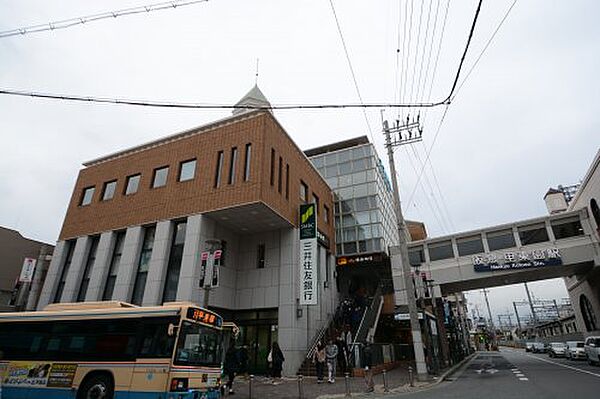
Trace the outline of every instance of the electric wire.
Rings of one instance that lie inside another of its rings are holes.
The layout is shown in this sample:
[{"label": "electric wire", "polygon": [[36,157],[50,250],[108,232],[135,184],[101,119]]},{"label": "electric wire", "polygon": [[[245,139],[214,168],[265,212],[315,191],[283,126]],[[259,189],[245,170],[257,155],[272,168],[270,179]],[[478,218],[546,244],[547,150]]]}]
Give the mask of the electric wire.
[{"label": "electric wire", "polygon": [[[415,99],[422,98],[418,95],[422,92],[420,90],[423,71],[425,63],[425,56],[427,52],[427,44],[429,33],[431,15],[431,11],[433,0],[430,0],[428,9],[426,25],[425,36],[423,42],[423,50],[421,56],[421,60],[419,70],[419,75],[418,75],[416,91]],[[433,43],[433,37],[431,41]]]},{"label": "electric wire", "polygon": [[[351,74],[355,89],[360,102],[362,104],[364,103],[359,87],[349,53],[335,8],[333,0],[329,0],[331,8],[335,21],[339,35]],[[373,134],[366,110],[363,106],[362,110],[363,114],[372,142],[375,144],[375,142]]]},{"label": "electric wire", "polygon": [[413,102],[413,96],[415,79],[418,61],[419,53],[419,47],[421,35],[422,17],[424,0],[420,1],[419,21],[418,24],[416,41],[415,46],[415,53],[413,67],[413,71],[411,75],[411,82],[410,87],[409,102]]},{"label": "electric wire", "polygon": [[456,96],[467,80],[479,62],[485,52],[488,48],[498,32],[508,17],[513,8],[517,2],[517,0],[514,0],[506,12],[489,39],[486,43],[482,50],[471,67],[458,87],[455,93],[452,98],[456,97]]},{"label": "electric wire", "polygon": [[167,2],[157,3],[100,13],[79,17],[60,20],[48,23],[35,25],[2,31],[0,31],[0,39],[13,36],[22,36],[31,33],[63,29],[100,20],[105,19],[150,12],[168,9],[172,9],[205,2],[209,0],[176,0]]}]

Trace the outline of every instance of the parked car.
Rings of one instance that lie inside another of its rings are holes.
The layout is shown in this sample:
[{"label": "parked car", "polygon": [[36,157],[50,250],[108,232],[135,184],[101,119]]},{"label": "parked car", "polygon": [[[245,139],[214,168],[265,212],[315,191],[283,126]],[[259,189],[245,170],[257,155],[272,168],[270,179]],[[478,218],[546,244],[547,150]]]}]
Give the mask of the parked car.
[{"label": "parked car", "polygon": [[525,351],[528,352],[532,352],[533,350],[533,348],[534,342],[526,342],[525,347]]},{"label": "parked car", "polygon": [[532,352],[535,353],[545,353],[547,349],[543,342],[535,342],[533,343]]},{"label": "parked car", "polygon": [[600,336],[590,336],[585,340],[584,349],[587,356],[588,361],[589,365],[600,364]]},{"label": "parked car", "polygon": [[565,343],[561,342],[551,342],[548,347],[548,351],[549,357],[564,357],[565,355],[566,346]]},{"label": "parked car", "polygon": [[582,359],[586,359],[586,355],[584,347],[585,344],[584,341],[567,341],[566,344],[565,354],[566,358],[571,360]]}]

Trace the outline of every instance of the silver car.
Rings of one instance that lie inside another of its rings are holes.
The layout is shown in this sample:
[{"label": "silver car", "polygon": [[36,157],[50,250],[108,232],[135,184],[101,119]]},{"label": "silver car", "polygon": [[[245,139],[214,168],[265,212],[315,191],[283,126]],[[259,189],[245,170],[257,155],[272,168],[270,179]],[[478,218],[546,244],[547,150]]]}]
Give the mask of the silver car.
[{"label": "silver car", "polygon": [[587,356],[588,361],[589,365],[600,364],[600,336],[591,336],[586,338],[584,346],[585,352]]},{"label": "silver car", "polygon": [[553,342],[548,345],[548,353],[550,357],[563,357],[565,356],[566,348],[565,344],[561,342]]},{"label": "silver car", "polygon": [[586,355],[584,347],[585,344],[584,341],[566,341],[565,357],[571,360],[582,359],[586,359]]}]

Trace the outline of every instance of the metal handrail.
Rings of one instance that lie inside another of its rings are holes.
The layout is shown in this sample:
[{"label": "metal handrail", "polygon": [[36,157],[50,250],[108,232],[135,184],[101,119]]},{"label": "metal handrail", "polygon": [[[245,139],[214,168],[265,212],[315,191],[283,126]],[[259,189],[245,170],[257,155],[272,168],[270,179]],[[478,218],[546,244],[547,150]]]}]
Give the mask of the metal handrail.
[{"label": "metal handrail", "polygon": [[313,355],[316,350],[318,342],[322,339],[325,334],[325,333],[330,326],[333,320],[333,315],[330,315],[327,320],[325,324],[323,326],[317,333],[314,338],[308,351],[306,357],[308,359],[312,358]]},{"label": "metal handrail", "polygon": [[[370,305],[366,307],[363,313],[360,324],[355,333],[353,342],[352,342],[351,346],[348,351],[349,351],[348,363],[350,364],[353,359],[355,351],[354,349],[359,342],[358,341],[364,323],[367,315],[368,314],[375,309],[375,305],[378,309],[380,307],[380,303],[376,299],[382,299],[381,286],[379,286],[376,290]],[[377,303],[377,305],[374,304]]]}]

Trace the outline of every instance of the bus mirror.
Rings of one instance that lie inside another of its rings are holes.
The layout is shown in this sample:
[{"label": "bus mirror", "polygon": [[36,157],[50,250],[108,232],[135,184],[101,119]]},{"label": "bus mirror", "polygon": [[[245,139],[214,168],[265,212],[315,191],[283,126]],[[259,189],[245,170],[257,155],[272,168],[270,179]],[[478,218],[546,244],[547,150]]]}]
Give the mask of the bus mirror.
[{"label": "bus mirror", "polygon": [[168,326],[168,333],[167,331],[168,336],[174,336],[176,333],[177,326],[172,323],[171,322]]}]

